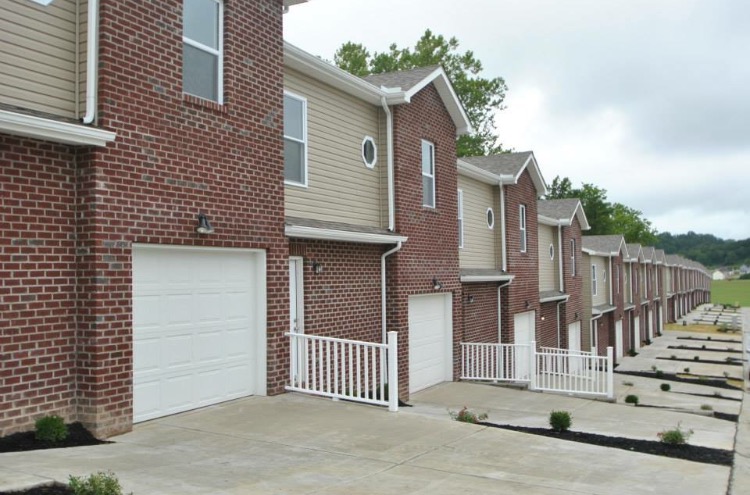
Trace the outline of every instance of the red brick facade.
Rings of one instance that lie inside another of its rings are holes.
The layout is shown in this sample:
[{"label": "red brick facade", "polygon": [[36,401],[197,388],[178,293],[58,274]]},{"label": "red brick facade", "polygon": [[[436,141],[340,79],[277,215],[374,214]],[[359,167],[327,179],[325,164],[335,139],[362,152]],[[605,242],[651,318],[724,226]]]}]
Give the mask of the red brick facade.
[{"label": "red brick facade", "polygon": [[463,284],[463,317],[464,341],[475,343],[497,343],[499,335],[498,312],[498,283],[473,283],[471,284]]},{"label": "red brick facade", "polygon": [[[402,399],[408,399],[409,383],[409,363],[408,318],[409,296],[441,292],[452,294],[454,375],[458,374],[459,348],[462,332],[462,289],[459,277],[457,214],[456,128],[434,85],[429,85],[413,97],[410,104],[393,107],[394,135],[394,163],[396,232],[409,238],[401,250],[388,258],[388,330],[399,332],[399,394]],[[424,207],[422,193],[421,140],[427,140],[435,145],[435,208]],[[433,278],[443,284],[440,290],[433,289]]]}]

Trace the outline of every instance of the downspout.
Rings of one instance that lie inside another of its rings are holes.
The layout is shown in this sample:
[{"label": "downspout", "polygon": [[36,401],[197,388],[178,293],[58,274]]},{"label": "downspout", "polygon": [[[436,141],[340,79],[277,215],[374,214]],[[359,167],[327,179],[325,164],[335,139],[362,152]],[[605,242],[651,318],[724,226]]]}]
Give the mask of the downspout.
[{"label": "downspout", "polygon": [[612,257],[610,256],[608,257],[609,261],[609,274],[608,281],[609,279],[610,297],[610,305],[614,307],[613,281],[612,283],[612,279],[613,277],[612,274]]},{"label": "downspout", "polygon": [[501,246],[502,254],[501,258],[502,264],[502,271],[507,273],[507,257],[506,234],[506,224],[505,201],[504,189],[502,180],[498,183],[500,190],[500,206],[501,228]]},{"label": "downspout", "polygon": [[386,257],[400,250],[402,246],[402,241],[397,241],[396,247],[384,253],[381,257],[381,315],[382,337],[382,342],[387,344],[387,329],[386,306]]},{"label": "downspout", "polygon": [[99,44],[98,39],[98,0],[88,0],[87,25],[87,70],[86,93],[86,112],[82,120],[83,124],[92,124],[96,117],[96,97],[98,73],[97,69],[98,47]]},{"label": "downspout", "polygon": [[381,101],[382,107],[386,115],[386,124],[387,130],[386,134],[387,146],[387,175],[388,197],[388,231],[395,231],[395,202],[394,179],[393,139],[393,121],[392,114],[385,97],[381,97]]},{"label": "downspout", "polygon": [[558,253],[559,275],[559,288],[560,292],[565,292],[563,270],[563,249],[562,226],[558,224]]},{"label": "downspout", "polygon": [[601,318],[602,314],[598,314],[600,315],[595,316],[590,319],[590,342],[594,350],[596,350],[595,355],[598,355],[598,327],[595,331],[595,322]]}]

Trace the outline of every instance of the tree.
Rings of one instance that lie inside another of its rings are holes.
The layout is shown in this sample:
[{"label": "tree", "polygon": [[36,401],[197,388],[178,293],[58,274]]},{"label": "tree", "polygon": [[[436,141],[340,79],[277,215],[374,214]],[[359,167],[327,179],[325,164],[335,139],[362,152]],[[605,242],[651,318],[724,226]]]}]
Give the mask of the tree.
[{"label": "tree", "polygon": [[388,51],[371,53],[361,44],[346,42],[335,52],[334,63],[339,67],[355,75],[362,77],[372,74],[391,72],[441,64],[453,84],[456,93],[463,105],[473,129],[473,133],[457,138],[457,156],[473,156],[495,154],[503,152],[502,145],[498,142],[495,134],[494,117],[495,112],[501,110],[507,87],[501,76],[489,79],[478,76],[483,70],[482,64],[474,55],[472,51],[459,52],[459,41],[454,37],[447,39],[443,36],[434,34],[428,29],[412,48],[399,48],[395,43],[390,45]]},{"label": "tree", "polygon": [[634,243],[639,243],[643,245],[650,246],[654,245],[657,239],[656,232],[653,228],[650,221],[644,218],[642,212],[631,208],[619,203],[612,204],[612,221],[614,228],[623,234],[627,242]]}]

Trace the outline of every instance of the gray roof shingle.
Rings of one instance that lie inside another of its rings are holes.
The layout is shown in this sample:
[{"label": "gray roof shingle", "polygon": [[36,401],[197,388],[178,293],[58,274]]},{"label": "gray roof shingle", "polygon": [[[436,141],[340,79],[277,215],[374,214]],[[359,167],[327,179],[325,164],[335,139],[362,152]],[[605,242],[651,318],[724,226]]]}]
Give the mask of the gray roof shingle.
[{"label": "gray roof shingle", "polygon": [[399,88],[403,91],[408,91],[422,81],[441,66],[438,65],[424,67],[401,71],[378,74],[373,74],[363,77],[364,80],[378,87]]},{"label": "gray roof shingle", "polygon": [[614,253],[618,251],[623,240],[623,235],[596,235],[594,236],[583,236],[583,249],[586,250],[598,253]]},{"label": "gray roof shingle", "polygon": [[516,176],[522,169],[532,155],[532,151],[526,151],[522,152],[503,153],[487,156],[465,157],[460,158],[460,160],[497,175],[509,175]]},{"label": "gray roof shingle", "polygon": [[570,220],[575,214],[580,202],[578,199],[572,198],[568,199],[539,200],[537,203],[537,209],[538,215],[557,220]]}]

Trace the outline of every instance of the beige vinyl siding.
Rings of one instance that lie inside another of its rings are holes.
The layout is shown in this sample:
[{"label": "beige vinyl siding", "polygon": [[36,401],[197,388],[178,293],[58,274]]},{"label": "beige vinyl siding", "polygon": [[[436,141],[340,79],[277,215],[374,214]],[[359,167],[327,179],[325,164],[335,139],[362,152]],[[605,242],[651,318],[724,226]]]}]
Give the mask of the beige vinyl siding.
[{"label": "beige vinyl siding", "polygon": [[[558,262],[558,254],[555,239],[555,234],[556,228],[539,223],[538,228],[539,273],[539,291],[545,291],[558,289],[558,285],[556,275],[559,271],[555,268]],[[550,260],[549,251],[550,245],[553,245],[554,253],[554,259]]]},{"label": "beige vinyl siding", "polygon": [[45,7],[27,0],[3,0],[0,4],[0,102],[64,117],[77,118],[76,106],[77,96],[77,75],[76,56],[80,47],[77,42],[77,4],[84,0],[57,0]]},{"label": "beige vinyl siding", "polygon": [[[457,188],[463,190],[464,247],[459,250],[460,268],[483,269],[496,269],[498,257],[495,252],[496,238],[500,230],[500,217],[495,207],[493,186],[459,175]],[[494,229],[489,228],[487,222],[487,208],[492,208],[495,215],[495,222]]]},{"label": "beige vinyl siding", "polygon": [[[385,138],[380,136],[380,108],[352,97],[332,87],[308,77],[297,71],[287,70],[285,74],[285,90],[307,98],[308,174],[307,188],[290,185],[285,186],[285,203],[287,215],[327,221],[333,221],[365,226],[382,227],[382,194],[387,194],[387,189],[380,190],[382,181],[380,169],[386,166],[385,151]],[[377,161],[374,169],[369,169],[364,165],[361,154],[362,142],[366,135],[373,137],[377,147]]]},{"label": "beige vinyl siding", "polygon": [[[606,270],[608,270],[608,259],[600,256],[592,256],[590,259],[592,265],[596,265],[597,277],[597,294],[592,296],[592,300],[593,306],[596,306],[609,303],[609,273],[606,274],[606,280],[604,275]],[[590,266],[588,270],[592,270]],[[590,273],[589,278],[591,279]]]}]

